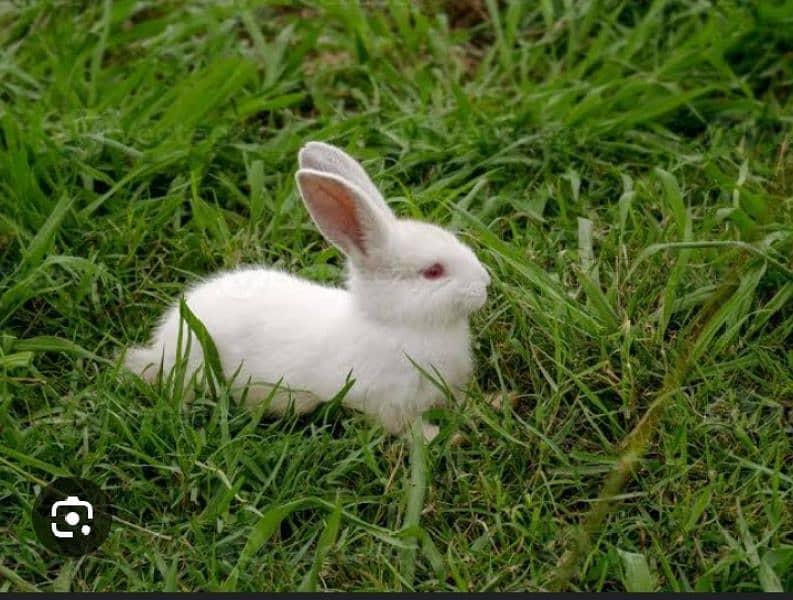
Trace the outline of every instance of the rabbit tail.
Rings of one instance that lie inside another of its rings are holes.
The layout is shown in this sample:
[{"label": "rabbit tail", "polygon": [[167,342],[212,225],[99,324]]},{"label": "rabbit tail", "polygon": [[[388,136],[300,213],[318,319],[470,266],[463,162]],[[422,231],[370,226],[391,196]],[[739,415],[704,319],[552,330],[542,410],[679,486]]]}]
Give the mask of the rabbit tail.
[{"label": "rabbit tail", "polygon": [[124,364],[126,368],[141,376],[145,380],[151,382],[155,379],[157,373],[163,356],[155,348],[149,347],[131,347],[127,351],[124,358]]}]

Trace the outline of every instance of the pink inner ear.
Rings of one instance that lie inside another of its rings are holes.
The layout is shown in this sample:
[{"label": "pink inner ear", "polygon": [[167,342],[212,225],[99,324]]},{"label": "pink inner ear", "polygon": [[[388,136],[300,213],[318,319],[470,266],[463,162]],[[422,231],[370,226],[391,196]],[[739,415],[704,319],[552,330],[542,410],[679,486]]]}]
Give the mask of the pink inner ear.
[{"label": "pink inner ear", "polygon": [[337,237],[347,238],[360,252],[365,253],[364,243],[365,239],[358,216],[354,200],[350,192],[344,186],[325,180],[315,183],[319,193],[311,196],[315,199],[312,203],[317,220],[321,223],[325,223],[329,230],[328,234],[332,237]]}]

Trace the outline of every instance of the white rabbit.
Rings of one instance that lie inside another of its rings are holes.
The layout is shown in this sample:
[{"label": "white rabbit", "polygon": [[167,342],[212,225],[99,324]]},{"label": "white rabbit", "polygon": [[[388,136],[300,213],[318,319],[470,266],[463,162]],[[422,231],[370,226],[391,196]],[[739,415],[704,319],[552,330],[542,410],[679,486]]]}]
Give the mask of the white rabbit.
[{"label": "white rabbit", "polygon": [[[337,395],[350,377],[355,380],[342,402],[373,417],[391,434],[401,433],[426,409],[444,404],[446,395],[412,363],[434,376],[437,371],[453,392],[466,386],[473,372],[468,316],[485,304],[490,277],[472,251],[446,230],[417,220],[397,219],[361,166],[343,151],[324,143],[310,141],[300,152],[296,181],[305,204],[320,232],[347,256],[347,289],[325,286],[265,267],[247,267],[220,274],[186,291],[185,300],[191,311],[203,322],[217,347],[225,376],[234,375],[239,392],[247,386],[246,403],[262,402],[271,393],[273,384],[280,383],[268,410],[283,415],[291,401],[298,413],[305,413]],[[178,303],[165,313],[148,347],[130,348],[124,365],[152,381],[161,363],[167,371],[175,364],[180,317]],[[193,339],[188,360],[188,374],[202,367],[201,346]]]}]

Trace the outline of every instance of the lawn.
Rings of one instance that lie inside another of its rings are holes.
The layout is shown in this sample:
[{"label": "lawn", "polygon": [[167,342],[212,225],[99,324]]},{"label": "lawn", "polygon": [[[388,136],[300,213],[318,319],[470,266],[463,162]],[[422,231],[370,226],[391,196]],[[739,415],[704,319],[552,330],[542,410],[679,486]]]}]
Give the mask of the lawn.
[{"label": "lawn", "polygon": [[[15,590],[739,590],[793,590],[793,2],[583,1],[302,2],[298,7],[251,1],[44,1],[0,2],[0,591]],[[393,437],[334,403],[306,417],[276,420],[236,407],[223,386],[184,408],[180,393],[167,385],[149,385],[121,370],[116,355],[129,345],[145,341],[165,305],[201,276],[243,263],[273,264],[315,281],[342,283],[342,257],[322,239],[305,212],[294,185],[297,150],[311,138],[338,144],[362,161],[397,213],[453,227],[493,275],[489,302],[472,320],[477,372],[463,406],[434,413],[442,432],[431,444]],[[51,553],[35,537],[29,511],[41,486],[67,473],[102,485],[116,504],[111,535],[96,553],[74,560]],[[500,393],[515,401],[493,404]]]}]

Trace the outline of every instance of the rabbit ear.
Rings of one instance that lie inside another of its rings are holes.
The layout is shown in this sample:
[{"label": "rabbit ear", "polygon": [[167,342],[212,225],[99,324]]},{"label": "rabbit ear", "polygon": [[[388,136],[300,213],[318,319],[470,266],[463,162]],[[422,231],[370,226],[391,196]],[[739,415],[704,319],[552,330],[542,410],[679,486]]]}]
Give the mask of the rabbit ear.
[{"label": "rabbit ear", "polygon": [[322,142],[310,141],[300,151],[298,157],[300,169],[310,169],[339,176],[360,188],[376,207],[383,212],[389,218],[394,218],[393,213],[385,201],[382,195],[359,163],[345,152],[334,146]]},{"label": "rabbit ear", "polygon": [[384,248],[388,233],[389,221],[366,195],[354,184],[336,175],[311,169],[300,169],[296,175],[297,184],[305,204],[312,218],[325,238],[336,246],[360,267],[368,268],[373,267]]}]

